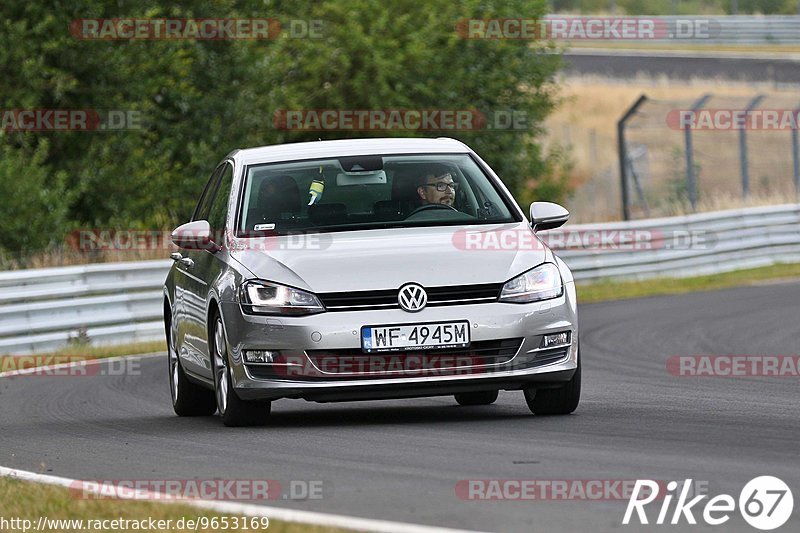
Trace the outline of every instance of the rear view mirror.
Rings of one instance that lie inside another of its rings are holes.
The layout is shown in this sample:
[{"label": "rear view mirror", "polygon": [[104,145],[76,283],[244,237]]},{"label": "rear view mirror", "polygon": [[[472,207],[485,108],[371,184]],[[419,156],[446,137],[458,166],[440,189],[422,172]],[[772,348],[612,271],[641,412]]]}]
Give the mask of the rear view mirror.
[{"label": "rear view mirror", "polygon": [[360,185],[370,185],[387,184],[387,179],[386,172],[382,170],[376,172],[340,173],[337,174],[336,182],[337,186]]},{"label": "rear view mirror", "polygon": [[530,222],[534,231],[539,231],[557,228],[566,223],[569,218],[569,212],[563,207],[557,204],[548,202],[533,202],[530,207]]},{"label": "rear view mirror", "polygon": [[374,172],[383,169],[383,158],[380,156],[350,156],[338,158],[338,161],[341,167],[346,173],[357,172]]},{"label": "rear view mirror", "polygon": [[173,243],[181,249],[192,250],[207,250],[214,252],[221,248],[213,242],[210,224],[204,220],[198,220],[181,225],[172,232],[171,237]]}]

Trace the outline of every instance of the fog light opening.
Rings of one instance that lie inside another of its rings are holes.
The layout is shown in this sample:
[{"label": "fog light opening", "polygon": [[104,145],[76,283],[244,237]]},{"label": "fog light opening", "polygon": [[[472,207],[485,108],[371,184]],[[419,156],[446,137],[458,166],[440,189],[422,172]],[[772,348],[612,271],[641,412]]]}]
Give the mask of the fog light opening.
[{"label": "fog light opening", "polygon": [[262,350],[244,350],[244,358],[246,363],[250,363],[271,364],[279,357],[280,353],[279,351]]},{"label": "fog light opening", "polygon": [[540,348],[544,349],[558,347],[570,344],[571,333],[568,331],[558,333],[545,335],[544,335],[540,344]]}]

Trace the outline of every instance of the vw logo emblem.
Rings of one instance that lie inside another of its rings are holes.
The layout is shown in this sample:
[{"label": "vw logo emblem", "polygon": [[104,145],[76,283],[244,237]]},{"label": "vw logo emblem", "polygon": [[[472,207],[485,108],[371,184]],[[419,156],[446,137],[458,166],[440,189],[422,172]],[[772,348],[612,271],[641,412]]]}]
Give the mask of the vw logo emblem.
[{"label": "vw logo emblem", "polygon": [[417,312],[422,310],[427,304],[427,294],[421,285],[414,283],[410,283],[401,287],[398,294],[398,302],[401,308],[408,312]]}]

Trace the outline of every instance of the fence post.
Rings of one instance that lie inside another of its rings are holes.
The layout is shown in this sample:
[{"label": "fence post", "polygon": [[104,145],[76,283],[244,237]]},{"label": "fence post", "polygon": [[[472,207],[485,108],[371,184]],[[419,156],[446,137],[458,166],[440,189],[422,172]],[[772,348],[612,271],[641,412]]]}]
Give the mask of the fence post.
[{"label": "fence post", "polygon": [[626,123],[629,119],[647,99],[646,95],[642,94],[630,108],[629,108],[618,122],[617,126],[618,142],[618,151],[621,187],[623,220],[630,220],[630,211],[628,186],[627,148],[625,138],[625,127]]},{"label": "fence post", "polygon": [[746,135],[747,125],[747,118],[749,117],[749,113],[757,106],[764,97],[764,95],[758,95],[749,102],[745,111],[745,124],[739,131],[740,166],[742,186],[742,198],[746,200],[749,195],[749,173]]},{"label": "fence post", "polygon": [[[697,187],[694,163],[694,158],[692,136],[692,130],[691,126],[687,126],[684,130],[686,169],[686,174],[687,184],[686,186],[688,198],[693,212],[696,211],[697,197]],[[691,112],[694,116],[698,110],[703,107],[708,100],[712,97],[712,93],[707,93],[702,96],[692,104]]]}]

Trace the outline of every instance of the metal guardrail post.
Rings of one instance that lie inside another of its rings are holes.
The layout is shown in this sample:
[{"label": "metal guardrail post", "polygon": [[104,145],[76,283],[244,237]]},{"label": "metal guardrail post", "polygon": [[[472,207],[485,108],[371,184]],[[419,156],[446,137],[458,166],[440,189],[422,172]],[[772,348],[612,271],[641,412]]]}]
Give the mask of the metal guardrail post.
[{"label": "metal guardrail post", "polygon": [[[687,195],[693,212],[696,211],[697,199],[697,182],[694,165],[694,152],[692,138],[692,131],[691,127],[684,128],[685,155],[686,163],[686,177],[687,181],[686,185]],[[712,93],[707,93],[702,96],[692,104],[691,112],[695,113],[704,106],[707,101],[712,97]]]},{"label": "metal guardrail post", "polygon": [[[745,126],[739,130],[740,167],[742,186],[742,198],[745,199],[749,196],[749,175],[746,133],[747,127],[745,121]],[[748,104],[746,108],[745,119],[746,120],[750,113],[761,101],[766,96],[762,95],[756,95]]]},{"label": "metal guardrail post", "polygon": [[638,109],[647,99],[646,95],[642,94],[630,108],[629,108],[618,122],[617,126],[618,142],[618,152],[622,201],[622,212],[624,221],[630,220],[630,212],[628,182],[627,147],[625,137],[625,126],[627,121],[635,114]]}]

